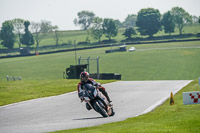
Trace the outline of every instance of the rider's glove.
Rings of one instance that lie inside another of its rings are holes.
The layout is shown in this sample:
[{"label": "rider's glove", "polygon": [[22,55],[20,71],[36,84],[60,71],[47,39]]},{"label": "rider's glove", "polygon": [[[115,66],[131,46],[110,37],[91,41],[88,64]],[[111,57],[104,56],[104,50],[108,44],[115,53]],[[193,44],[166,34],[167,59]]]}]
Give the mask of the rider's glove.
[{"label": "rider's glove", "polygon": [[97,85],[100,86],[101,86],[101,84],[97,82]]},{"label": "rider's glove", "polygon": [[101,85],[101,84],[97,82],[97,83],[93,85],[96,89],[102,86]]}]

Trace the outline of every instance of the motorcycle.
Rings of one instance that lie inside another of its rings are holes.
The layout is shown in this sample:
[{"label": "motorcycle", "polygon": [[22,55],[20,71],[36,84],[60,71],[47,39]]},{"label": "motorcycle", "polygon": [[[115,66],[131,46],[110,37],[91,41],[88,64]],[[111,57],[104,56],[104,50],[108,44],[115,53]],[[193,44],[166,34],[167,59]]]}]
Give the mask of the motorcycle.
[{"label": "motorcycle", "polygon": [[115,113],[113,109],[113,106],[108,103],[108,101],[104,95],[97,89],[95,88],[97,87],[90,85],[92,84],[85,84],[84,86],[83,84],[83,89],[84,87],[82,94],[83,101],[85,101],[90,107],[90,109],[94,109],[95,111],[99,113],[104,117],[106,117],[113,116]]}]

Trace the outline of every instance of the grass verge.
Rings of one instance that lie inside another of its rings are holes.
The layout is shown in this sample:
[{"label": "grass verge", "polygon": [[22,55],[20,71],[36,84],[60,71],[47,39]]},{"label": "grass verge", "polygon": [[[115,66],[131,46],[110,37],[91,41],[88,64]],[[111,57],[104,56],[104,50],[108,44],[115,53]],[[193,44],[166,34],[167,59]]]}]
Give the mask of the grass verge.
[{"label": "grass verge", "polygon": [[[80,80],[71,80],[63,79],[61,80],[55,80],[29,81],[31,80],[23,81],[8,81],[10,82],[4,81],[0,81],[0,106],[18,102],[27,100],[39,98],[44,97],[53,96],[62,94],[74,91],[78,90],[77,89],[77,85],[79,81]],[[102,84],[113,82],[113,80],[99,80],[96,82],[100,82]]]},{"label": "grass verge", "polygon": [[200,106],[199,104],[187,105],[183,105],[182,98],[182,92],[195,91],[200,91],[200,88],[197,80],[195,80],[185,87],[174,96],[175,104],[176,105],[169,105],[169,99],[162,105],[158,107],[154,110],[151,112],[144,115],[138,116],[139,117],[130,118],[124,121],[107,124],[102,125],[88,128],[83,128],[68,130],[62,131],[58,131],[55,133],[69,133],[67,132],[74,133],[80,132],[83,133],[115,133],[127,133],[131,132],[138,133],[156,133],[160,132],[185,133],[196,133],[200,131]]}]

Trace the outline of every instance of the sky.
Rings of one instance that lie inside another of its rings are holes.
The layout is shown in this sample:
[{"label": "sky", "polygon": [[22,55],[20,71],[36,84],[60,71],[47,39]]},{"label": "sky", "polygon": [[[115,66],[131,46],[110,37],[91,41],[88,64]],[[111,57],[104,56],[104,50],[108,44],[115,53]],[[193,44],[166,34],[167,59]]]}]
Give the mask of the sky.
[{"label": "sky", "polygon": [[59,28],[59,30],[76,30],[80,29],[80,26],[75,26],[73,20],[78,17],[77,13],[84,10],[92,12],[97,16],[103,18],[119,19],[122,23],[129,14],[137,14],[141,9],[146,8],[154,8],[159,10],[161,14],[162,14],[170,10],[174,7],[181,7],[191,15],[200,16],[200,0],[0,0],[0,27],[2,27],[2,23],[7,20],[11,20],[16,18],[20,18],[25,20],[29,20],[31,22],[41,22],[41,20],[46,20],[51,22],[53,26],[57,25]]}]

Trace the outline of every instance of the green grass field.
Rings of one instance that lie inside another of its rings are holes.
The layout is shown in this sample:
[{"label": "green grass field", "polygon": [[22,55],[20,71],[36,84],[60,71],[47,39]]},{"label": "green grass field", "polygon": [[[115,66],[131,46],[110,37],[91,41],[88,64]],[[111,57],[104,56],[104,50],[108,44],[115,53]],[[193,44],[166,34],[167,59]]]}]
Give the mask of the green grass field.
[{"label": "green grass field", "polygon": [[[200,41],[196,41],[192,42],[175,42],[171,43],[151,44],[133,45],[137,50],[133,52],[118,52],[107,54],[106,55],[104,51],[112,48],[103,48],[87,50],[83,50],[77,51],[77,57],[88,57],[95,58],[100,55],[100,73],[120,73],[122,76],[122,80],[166,80],[171,79],[169,80],[177,79],[175,80],[184,79],[197,79],[200,74],[200,47]],[[74,52],[64,52],[62,53],[26,57],[14,58],[0,59],[0,80],[6,80],[6,75],[11,76],[21,76],[23,80],[45,80],[62,79],[66,68],[70,66],[75,64],[75,57]],[[91,62],[91,72],[96,72],[96,62]],[[130,44],[127,49],[132,46]],[[112,47],[113,49],[118,47]]]},{"label": "green grass field", "polygon": [[149,113],[136,117],[127,119],[123,121],[111,123],[93,127],[75,129],[55,132],[58,133],[80,133],[78,132],[85,133],[138,133],[190,133],[198,133],[200,130],[200,107],[198,104],[192,105],[183,105],[182,96],[182,92],[193,91],[199,91],[200,89],[197,79],[185,87],[174,96],[175,105],[171,105],[168,103],[170,103],[169,99],[162,105],[156,108],[156,109]]}]

